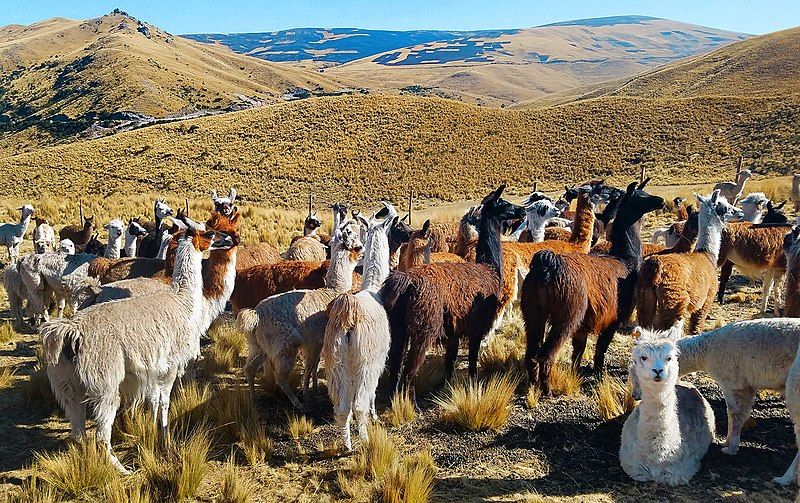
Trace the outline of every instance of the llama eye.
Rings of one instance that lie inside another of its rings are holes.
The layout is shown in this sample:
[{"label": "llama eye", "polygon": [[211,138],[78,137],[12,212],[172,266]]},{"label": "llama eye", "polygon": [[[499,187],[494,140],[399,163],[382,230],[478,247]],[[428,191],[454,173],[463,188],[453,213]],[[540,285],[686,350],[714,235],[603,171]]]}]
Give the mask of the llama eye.
[{"label": "llama eye", "polygon": [[641,356],[641,360],[644,361],[648,360],[647,359],[647,357],[645,356]]},{"label": "llama eye", "polygon": [[667,360],[667,361],[671,361],[672,359],[672,357],[668,357]]}]

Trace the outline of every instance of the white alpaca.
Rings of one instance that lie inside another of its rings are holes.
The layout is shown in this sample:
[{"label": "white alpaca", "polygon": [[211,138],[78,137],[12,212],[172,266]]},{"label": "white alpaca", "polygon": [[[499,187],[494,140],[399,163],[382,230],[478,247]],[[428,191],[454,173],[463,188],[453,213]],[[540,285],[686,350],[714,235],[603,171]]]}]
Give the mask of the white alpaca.
[{"label": "white alpaca", "polygon": [[125,232],[125,225],[120,219],[112,219],[109,223],[104,225],[104,229],[108,232],[108,240],[104,256],[106,258],[117,259],[121,257],[123,242],[123,235]]},{"label": "white alpaca", "polygon": [[766,208],[766,205],[769,201],[765,194],[760,192],[749,193],[749,195],[738,202],[744,214],[743,220],[755,224],[761,223],[763,219]]},{"label": "white alpaca", "polygon": [[526,206],[526,214],[525,221],[511,236],[513,241],[517,241],[524,230],[527,229],[530,234],[532,242],[540,242],[544,241],[545,233],[545,228],[550,221],[560,216],[561,210],[555,206],[553,202],[548,199],[541,199]]},{"label": "white alpaca", "polygon": [[46,323],[41,328],[42,344],[48,364],[47,371],[54,394],[71,423],[71,434],[76,439],[85,434],[86,404],[92,403],[97,426],[97,437],[105,445],[112,462],[121,472],[128,473],[111,450],[111,429],[120,401],[120,394],[133,401],[146,400],[162,428],[166,430],[171,390],[175,380],[194,356],[199,342],[203,288],[201,265],[203,250],[230,247],[232,242],[228,236],[214,232],[200,233],[193,225],[181,239],[178,248],[171,290],[147,296],[100,304],[79,312],[70,320],[58,320]]},{"label": "white alpaca", "polygon": [[368,230],[365,245],[365,263],[361,289],[357,294],[345,293],[335,298],[327,308],[328,317],[323,346],[328,392],[332,402],[337,423],[342,432],[346,449],[352,450],[350,427],[351,418],[355,418],[361,440],[368,440],[367,426],[370,415],[376,420],[375,396],[379,378],[383,372],[391,341],[390,329],[387,314],[377,293],[389,273],[389,245],[388,236],[397,220],[397,214],[393,207],[387,206],[389,211],[382,221],[373,219],[361,222]]},{"label": "white alpaca", "polygon": [[[702,334],[681,339],[676,345],[680,353],[680,376],[695,372],[707,372],[719,385],[726,401],[728,422],[726,439],[722,452],[732,455],[738,452],[742,428],[749,417],[757,392],[763,389],[783,392],[800,343],[800,318],[771,318],[736,322]],[[635,398],[639,393],[639,384],[635,373],[629,372]]]},{"label": "white alpaca", "polygon": [[18,269],[18,263],[11,263],[7,265],[3,273],[3,285],[7,295],[10,309],[10,313],[17,321],[17,323],[21,325],[23,321],[23,304],[28,294]]},{"label": "white alpaca", "polygon": [[66,255],[61,253],[46,253],[42,254],[30,254],[23,257],[19,263],[19,272],[25,285],[28,297],[28,308],[31,316],[37,319],[49,320],[47,305],[52,293],[58,304],[58,317],[62,318],[66,301],[70,300],[72,304],[72,313],[76,312],[78,307],[74,295],[82,286],[88,275],[89,263],[98,257],[91,254]]},{"label": "white alpaca", "polygon": [[35,253],[42,253],[54,251],[55,241],[55,235],[54,230],[45,219],[41,219],[37,218],[32,238],[34,246]]},{"label": "white alpaca", "polygon": [[140,239],[147,235],[147,230],[140,224],[138,216],[136,219],[132,218],[129,221],[125,231],[123,252],[125,257],[132,258],[136,257],[139,237]]},{"label": "white alpaca", "polygon": [[309,382],[313,378],[316,389],[317,371],[327,322],[326,309],[331,300],[340,294],[351,290],[353,272],[361,256],[362,246],[358,233],[345,221],[336,232],[332,245],[333,251],[325,281],[325,288],[313,290],[296,290],[272,296],[263,300],[253,309],[243,309],[239,311],[237,322],[242,331],[247,335],[249,351],[248,362],[245,369],[252,392],[256,369],[264,362],[266,372],[271,367],[277,383],[296,408],[303,410],[303,406],[291,389],[289,376],[294,368],[298,349],[302,348],[304,359],[303,392],[308,397]]},{"label": "white alpaca", "polygon": [[7,248],[10,262],[16,262],[19,258],[19,247],[28,228],[32,216],[34,212],[33,205],[26,204],[16,209],[21,210],[21,217],[19,223],[7,223],[0,225],[0,246],[4,246]]},{"label": "white alpaca", "polygon": [[714,186],[714,190],[720,190],[722,196],[724,196],[731,204],[735,204],[742,194],[746,183],[752,176],[752,173],[748,170],[741,170],[736,177],[736,183],[728,182],[722,182],[718,183]]},{"label": "white alpaca", "polygon": [[714,414],[709,404],[691,384],[678,383],[678,365],[679,351],[674,344],[683,333],[682,321],[666,332],[654,332],[638,328],[634,331],[640,334],[633,351],[629,368],[636,374],[641,388],[642,400],[623,425],[620,453],[620,462],[625,472],[636,481],[653,481],[673,486],[687,483],[699,470],[701,462],[714,438]]},{"label": "white alpaca", "polygon": [[59,249],[59,253],[63,255],[75,255],[76,251],[74,242],[70,239],[67,238],[60,241]]}]

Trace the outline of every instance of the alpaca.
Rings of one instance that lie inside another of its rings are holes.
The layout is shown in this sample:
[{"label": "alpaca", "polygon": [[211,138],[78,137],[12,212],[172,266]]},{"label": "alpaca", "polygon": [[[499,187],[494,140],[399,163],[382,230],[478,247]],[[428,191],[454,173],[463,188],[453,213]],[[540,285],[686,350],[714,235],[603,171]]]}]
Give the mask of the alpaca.
[{"label": "alpaca", "polygon": [[410,240],[413,230],[404,220],[408,215],[402,219],[397,220],[391,229],[389,236],[390,264],[390,269],[394,270],[399,266],[402,247]]},{"label": "alpaca", "polygon": [[280,253],[271,245],[267,243],[242,244],[239,247],[237,262],[237,271],[242,271],[250,267],[265,264],[274,264],[281,261]]},{"label": "alpaca", "polygon": [[699,203],[698,227],[699,231],[695,252],[650,255],[644,260],[640,268],[636,285],[637,313],[639,324],[645,327],[666,330],[680,320],[688,319],[688,332],[694,334],[703,328],[717,290],[717,264],[723,229],[727,222],[742,218],[744,212],[733,207],[715,190],[710,197],[696,196]]},{"label": "alpaca", "polygon": [[785,288],[785,304],[784,315],[787,317],[800,317],[800,226],[794,226],[790,232],[785,236],[783,247],[787,265]]},{"label": "alpaca", "polygon": [[397,270],[402,271],[407,271],[413,267],[434,262],[464,262],[463,258],[453,253],[445,252],[432,252],[433,243],[431,237],[431,220],[426,220],[421,229],[413,232],[410,237],[408,242],[400,249],[400,257]]},{"label": "alpaca", "polygon": [[318,238],[311,236],[304,236],[297,239],[291,244],[289,248],[283,255],[283,259],[293,261],[299,260],[306,261],[324,261],[327,257],[327,249]]},{"label": "alpaca", "polygon": [[393,392],[404,386],[415,400],[415,379],[428,350],[437,340],[442,340],[446,346],[445,371],[448,380],[453,376],[460,338],[467,338],[469,350],[469,376],[476,377],[479,345],[490,329],[502,306],[499,300],[503,282],[503,250],[500,244],[500,221],[524,217],[524,209],[501,198],[506,185],[502,185],[483,199],[479,225],[479,239],[476,249],[476,263],[433,263],[413,268],[406,272],[395,271],[390,274],[379,293],[389,315],[392,337],[389,364],[390,390]]},{"label": "alpaca", "polygon": [[166,431],[171,389],[176,378],[180,375],[199,347],[199,334],[209,327],[202,325],[201,308],[203,281],[201,274],[202,254],[205,250],[230,247],[232,243],[228,236],[214,231],[200,232],[197,226],[187,220],[188,230],[180,240],[171,290],[141,297],[100,304],[79,312],[70,320],[58,320],[42,325],[42,344],[48,365],[47,373],[56,398],[70,421],[72,437],[79,438],[85,434],[86,403],[92,403],[97,425],[97,438],[103,443],[114,466],[123,473],[128,473],[111,450],[111,429],[120,401],[120,393],[127,399],[147,400],[162,429]]},{"label": "alpaca", "polygon": [[645,244],[643,246],[643,256],[657,255],[661,255],[673,253],[683,253],[691,251],[699,233],[698,212],[694,210],[693,205],[687,205],[687,214],[688,216],[686,220],[673,223],[668,229],[667,234],[667,247],[661,250],[648,254]]},{"label": "alpaca", "polygon": [[454,252],[459,233],[460,222],[433,222],[431,225],[431,253],[448,252]]},{"label": "alpaca", "polygon": [[18,269],[18,263],[13,262],[8,264],[3,272],[3,284],[9,303],[9,311],[13,318],[16,319],[18,325],[22,325],[23,321],[23,304],[28,295],[26,288]]},{"label": "alpaca", "polygon": [[769,200],[763,193],[760,192],[751,193],[739,202],[739,204],[744,214],[742,220],[755,224],[761,223],[766,206]]},{"label": "alpaca", "polygon": [[379,378],[383,372],[391,341],[389,320],[377,293],[389,273],[389,235],[398,217],[393,209],[381,222],[373,217],[368,223],[368,232],[364,247],[365,265],[361,289],[357,294],[345,293],[333,299],[327,309],[328,320],[323,345],[323,354],[328,391],[332,402],[337,423],[342,432],[346,449],[351,451],[350,421],[353,417],[358,425],[359,437],[364,441],[368,440],[367,425],[369,416],[376,420],[375,396]]},{"label": "alpaca", "polygon": [[215,211],[221,215],[229,218],[234,213],[234,203],[236,199],[237,193],[235,189],[231,188],[227,197],[218,197],[216,190],[212,190],[211,196]]},{"label": "alpaca", "polygon": [[34,212],[33,205],[26,204],[16,209],[21,210],[21,217],[19,223],[5,223],[0,226],[0,246],[4,246],[8,249],[9,262],[16,262],[19,258],[19,247],[29,226],[31,218]]},{"label": "alpaca", "polygon": [[[526,216],[523,225],[511,236],[516,240],[522,242],[542,242],[545,238],[545,229],[550,221],[557,218],[561,214],[561,210],[549,199],[539,199],[526,206]],[[525,237],[523,231],[528,231]]]},{"label": "alpaca", "polygon": [[731,204],[735,204],[742,195],[746,182],[752,177],[752,173],[748,170],[744,169],[737,174],[735,183],[729,182],[722,182],[718,183],[714,186],[714,190],[720,190],[721,195],[725,197]]},{"label": "alpaca", "polygon": [[123,235],[125,232],[125,225],[121,220],[113,219],[108,224],[104,225],[104,229],[108,232],[108,241],[104,255],[105,258],[114,259],[119,259],[121,255]]},{"label": "alpaca", "polygon": [[[575,253],[558,255],[548,250],[539,251],[533,258],[522,288],[521,306],[525,323],[527,343],[525,361],[531,387],[539,384],[544,395],[550,395],[549,380],[550,369],[564,341],[571,337],[573,346],[572,363],[576,366],[580,363],[589,334],[599,334],[594,357],[594,370],[599,373],[604,367],[604,355],[619,325],[629,320],[633,307],[633,297],[638,268],[642,259],[639,221],[647,213],[664,207],[664,199],[648,194],[643,189],[648,180],[640,184],[631,183],[621,201],[611,229],[611,243],[610,255],[586,255]],[[545,341],[545,327],[550,322],[550,331]]]},{"label": "alpaca", "polygon": [[165,260],[154,258],[129,258],[109,259],[102,257],[92,257],[91,263],[88,267],[87,274],[92,277],[98,278],[101,284],[106,284],[127,279],[142,277],[153,277],[165,269]]},{"label": "alpaca", "polygon": [[163,219],[173,215],[173,211],[165,201],[165,199],[157,199],[154,203],[154,222],[147,222],[142,225],[148,231],[148,235],[143,238],[138,249],[137,256],[145,258],[156,258],[162,243],[164,234],[166,231],[162,226]]},{"label": "alpaca", "polygon": [[129,258],[135,258],[136,256],[139,239],[147,235],[147,231],[145,229],[140,223],[140,217],[130,218],[125,231],[124,240],[124,244],[121,256]]},{"label": "alpaca", "polygon": [[237,271],[234,289],[230,300],[234,313],[246,308],[253,309],[263,300],[274,295],[296,290],[324,288],[330,261],[318,262],[296,261],[287,261],[270,264],[261,264]]},{"label": "alpaca", "polygon": [[67,238],[60,241],[59,248],[59,253],[63,255],[74,255],[76,252],[75,244],[69,239]]},{"label": "alpaca", "polygon": [[652,332],[637,327],[633,332],[639,335],[631,356],[629,371],[636,374],[641,390],[641,401],[624,423],[619,456],[623,470],[633,479],[639,481],[653,481],[673,486],[685,484],[698,472],[702,460],[714,439],[714,413],[710,406],[694,386],[678,382],[680,353],[675,344],[682,335],[683,327],[681,321],[677,326],[663,332]]},{"label": "alpaca", "polygon": [[19,263],[19,272],[26,287],[29,313],[36,321],[40,319],[49,320],[49,315],[46,304],[53,294],[58,302],[58,318],[62,317],[67,299],[71,302],[72,312],[77,311],[77,305],[73,293],[81,288],[83,282],[87,276],[90,262],[98,257],[91,254],[64,255],[60,253],[50,253],[25,255]]},{"label": "alpaca", "polygon": [[[316,211],[309,213],[304,222],[303,235],[301,236],[294,236],[290,244],[294,244],[296,241],[305,237],[314,238],[326,246],[330,243],[330,236],[319,233],[319,230],[322,226],[322,222]],[[332,206],[335,215],[339,209],[343,208],[346,215],[346,206],[337,206]]]},{"label": "alpaca", "polygon": [[69,225],[62,228],[59,232],[59,237],[60,241],[67,239],[71,240],[76,247],[84,247],[90,240],[94,231],[93,223],[94,221],[94,216],[84,218],[82,226]]},{"label": "alpaca", "polygon": [[[784,391],[790,367],[795,359],[800,338],[800,320],[791,318],[772,318],[734,322],[715,330],[678,340],[677,347],[680,353],[680,376],[695,372],[706,372],[716,381],[722,390],[727,407],[727,435],[722,452],[731,456],[738,452],[742,428],[750,416],[755,397],[760,390]],[[638,398],[641,392],[636,373],[629,372],[634,397]]]},{"label": "alpaca", "polygon": [[[784,395],[785,395],[786,407],[793,422],[797,447],[800,448],[800,349],[788,373]],[[800,463],[800,450],[795,457],[783,476],[774,478],[773,482],[783,486],[787,486],[797,480],[797,470]]]},{"label": "alpaca", "polygon": [[251,391],[253,390],[256,369],[263,363],[274,371],[275,381],[297,409],[304,410],[304,406],[291,390],[289,376],[294,369],[298,349],[302,349],[304,360],[303,395],[308,398],[309,383],[313,377],[315,390],[317,383],[317,372],[327,320],[325,310],[330,301],[338,295],[351,290],[353,283],[353,272],[360,258],[362,245],[358,235],[346,222],[337,229],[332,245],[333,255],[325,280],[325,288],[313,290],[295,290],[266,298],[253,309],[241,309],[236,319],[241,330],[247,335],[249,351],[248,362],[245,369]]},{"label": "alpaca", "polygon": [[35,227],[33,233],[33,241],[35,253],[42,253],[55,251],[55,234],[53,228],[49,224],[47,220],[43,218],[35,217]]}]

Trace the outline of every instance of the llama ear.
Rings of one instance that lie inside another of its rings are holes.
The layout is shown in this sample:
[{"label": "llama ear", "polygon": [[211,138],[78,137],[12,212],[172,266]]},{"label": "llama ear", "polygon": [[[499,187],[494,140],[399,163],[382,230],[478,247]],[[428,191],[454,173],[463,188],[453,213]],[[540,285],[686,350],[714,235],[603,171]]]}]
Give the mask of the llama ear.
[{"label": "llama ear", "polygon": [[635,191],[637,186],[637,182],[631,182],[628,186],[626,190],[626,194],[627,196],[631,196]]},{"label": "llama ear", "polygon": [[218,196],[216,190],[212,190],[211,193],[211,195],[212,201],[216,202],[218,200]]},{"label": "llama ear", "polygon": [[632,337],[636,339],[641,339],[641,337],[643,333],[643,329],[639,326],[637,325],[633,330],[631,334]]},{"label": "llama ear", "polygon": [[408,218],[410,215],[408,212],[406,215],[402,217],[401,221],[405,222]]},{"label": "llama ear", "polygon": [[429,219],[425,221],[421,230],[421,233],[423,237],[428,237],[428,236],[430,232],[430,227],[431,223]]},{"label": "llama ear", "polygon": [[237,194],[236,190],[232,187],[229,192],[229,197],[230,203],[233,203],[236,198]]},{"label": "llama ear", "polygon": [[773,209],[778,210],[779,210],[783,208],[784,206],[788,201],[788,199],[785,200]]},{"label": "llama ear", "polygon": [[695,193],[695,196],[699,204],[700,205],[701,205],[707,202],[709,200],[707,198],[697,193]]},{"label": "llama ear", "polygon": [[667,339],[672,342],[676,342],[683,336],[684,324],[684,319],[679,319],[670,329],[670,330],[666,332]]},{"label": "llama ear", "polygon": [[501,189],[498,189],[491,192],[483,198],[481,204],[485,205],[491,202],[492,202],[496,201],[499,197],[498,191]]}]

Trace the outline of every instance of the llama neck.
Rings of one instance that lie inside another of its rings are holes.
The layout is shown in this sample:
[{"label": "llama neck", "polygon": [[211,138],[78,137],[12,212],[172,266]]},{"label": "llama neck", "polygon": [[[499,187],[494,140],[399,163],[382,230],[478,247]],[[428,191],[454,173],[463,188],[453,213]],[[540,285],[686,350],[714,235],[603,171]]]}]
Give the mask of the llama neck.
[{"label": "llama neck", "polygon": [[713,332],[686,337],[678,341],[677,346],[680,352],[680,356],[678,360],[680,377],[694,372],[703,371],[707,369],[706,362],[708,343]]},{"label": "llama neck", "polygon": [[307,226],[305,227],[304,228],[304,236],[309,237],[317,236],[318,228],[314,228],[312,229]]},{"label": "llama neck", "polygon": [[325,287],[341,293],[347,292],[351,290],[353,286],[353,274],[356,264],[355,257],[351,256],[354,253],[343,247],[339,247],[331,257],[327,273],[325,279]]},{"label": "llama neck", "polygon": [[368,235],[366,247],[364,271],[363,271],[361,291],[378,292],[383,284],[389,273],[389,248],[386,236],[382,229],[378,228]]},{"label": "llama neck", "polygon": [[752,209],[748,211],[745,209],[745,220],[753,224],[757,224],[762,222],[764,215],[764,210]]},{"label": "llama neck", "polygon": [[109,258],[116,259],[120,258],[122,245],[122,236],[118,236],[117,238],[112,240],[109,235],[109,238],[104,256],[105,258]]},{"label": "llama neck", "polygon": [[170,242],[172,238],[172,235],[164,231],[160,237],[159,249],[155,258],[164,260],[166,257],[168,247]]},{"label": "llama neck", "polygon": [[591,244],[596,216],[590,204],[582,204],[582,201],[579,201],[576,211],[573,227],[570,239],[571,243],[585,243],[588,248]]},{"label": "llama neck", "polygon": [[489,266],[495,273],[502,284],[502,254],[500,240],[500,222],[487,211],[483,211],[478,226],[478,241],[476,249],[476,262]]},{"label": "llama neck", "polygon": [[172,277],[172,290],[179,295],[186,295],[193,298],[202,294],[203,281],[202,274],[202,253],[195,249],[191,239],[183,239],[178,245]]},{"label": "llama neck", "polygon": [[540,242],[544,241],[545,235],[545,227],[548,220],[533,217],[532,215],[527,215],[527,226],[532,242]]},{"label": "llama neck", "polygon": [[212,314],[215,317],[222,312],[227,301],[229,299],[233,289],[236,275],[237,247],[236,246],[223,250],[212,250],[207,261],[205,261],[202,273],[203,279],[203,295],[206,300],[217,305],[218,311]]},{"label": "llama neck", "polygon": [[741,176],[737,178],[737,183],[736,187],[737,189],[737,193],[742,193],[746,182],[746,178]]},{"label": "llama neck", "polygon": [[639,406],[639,416],[637,432],[638,441],[643,448],[639,450],[647,457],[651,457],[655,463],[661,463],[680,448],[681,441],[680,428],[678,418],[677,401],[674,382],[668,382],[658,386],[642,386],[642,400]]},{"label": "llama neck", "polygon": [[135,235],[126,232],[125,237],[124,249],[126,257],[131,257],[131,258],[136,256],[137,239]]},{"label": "llama neck", "polygon": [[721,246],[723,222],[712,213],[710,209],[706,209],[701,215],[699,219],[698,226],[699,226],[697,243],[695,249],[698,252],[703,252],[709,255],[713,264],[717,263],[718,258]]},{"label": "llama neck", "polygon": [[16,235],[21,238],[25,235],[29,226],[31,218],[31,214],[25,215],[27,216],[22,216],[18,225]]},{"label": "llama neck", "polygon": [[618,214],[618,217],[613,221],[610,237],[611,246],[609,254],[622,260],[629,263],[629,267],[637,268],[642,259],[642,247],[640,233],[641,223],[639,219],[633,220],[632,216],[628,216],[623,214]]}]

